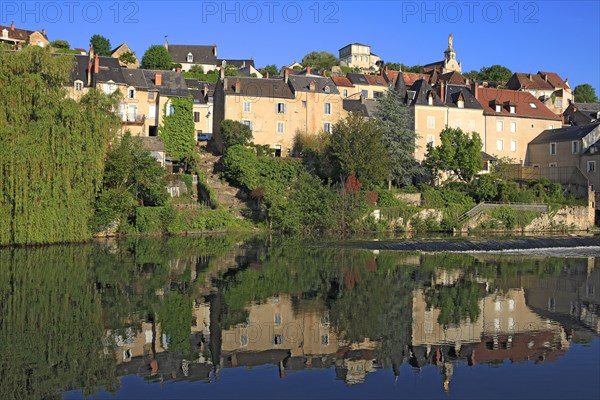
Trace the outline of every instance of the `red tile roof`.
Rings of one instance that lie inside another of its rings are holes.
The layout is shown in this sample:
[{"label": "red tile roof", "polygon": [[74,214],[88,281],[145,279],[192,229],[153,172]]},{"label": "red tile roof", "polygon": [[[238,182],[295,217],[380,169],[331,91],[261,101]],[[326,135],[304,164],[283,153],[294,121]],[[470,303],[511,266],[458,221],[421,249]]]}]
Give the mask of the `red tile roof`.
[{"label": "red tile roof", "polygon": [[428,83],[429,79],[429,75],[425,74],[416,73],[408,72],[402,72],[403,76],[406,86],[409,87],[415,82],[420,79],[425,79]]},{"label": "red tile roof", "polygon": [[[541,102],[527,91],[519,91],[490,88],[477,88],[477,99],[483,108],[485,115],[514,116],[519,117],[543,119],[556,120],[561,120],[561,117],[556,115]],[[495,100],[502,105],[502,110],[498,114],[492,104]],[[515,105],[515,113],[510,115],[509,108],[504,105],[511,103]],[[531,104],[535,105],[532,108]]]},{"label": "red tile roof", "polygon": [[388,71],[383,71],[383,75],[387,80],[390,84],[394,85],[399,73],[399,71],[391,70],[386,70]]},{"label": "red tile roof", "polygon": [[456,71],[453,71],[446,73],[439,76],[439,80],[441,80],[448,84],[464,85],[466,84],[466,80],[464,76],[458,72]]},{"label": "red tile roof", "polygon": [[366,75],[367,74],[364,75],[369,85],[374,86],[386,86],[388,85],[386,81],[383,76],[379,75]]},{"label": "red tile roof", "polygon": [[555,88],[568,89],[569,87],[566,82],[562,80],[558,74],[554,72],[545,72],[539,71],[538,74],[544,78],[545,77],[546,78],[548,83],[549,83]]},{"label": "red tile roof", "polygon": [[332,76],[331,78],[336,86],[353,87],[355,87],[354,86],[348,78],[344,77],[338,77]]},{"label": "red tile roof", "polygon": [[540,75],[534,74],[519,73],[515,73],[521,89],[527,89],[553,90],[554,90],[554,86],[545,81]]}]

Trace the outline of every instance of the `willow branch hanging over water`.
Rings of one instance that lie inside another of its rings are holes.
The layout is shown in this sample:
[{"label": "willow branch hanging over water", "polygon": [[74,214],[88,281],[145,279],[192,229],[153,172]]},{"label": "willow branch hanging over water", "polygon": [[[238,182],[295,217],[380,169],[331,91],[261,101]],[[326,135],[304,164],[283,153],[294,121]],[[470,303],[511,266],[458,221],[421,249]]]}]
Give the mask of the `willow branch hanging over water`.
[{"label": "willow branch hanging over water", "polygon": [[91,205],[101,185],[107,146],[118,125],[118,119],[112,112],[116,101],[93,89],[78,102],[67,98],[65,89],[74,66],[74,59],[70,56],[51,55],[49,50],[33,46],[22,51],[0,53],[0,164],[0,245],[23,244],[35,244],[84,240],[90,237],[88,221],[93,211]]}]

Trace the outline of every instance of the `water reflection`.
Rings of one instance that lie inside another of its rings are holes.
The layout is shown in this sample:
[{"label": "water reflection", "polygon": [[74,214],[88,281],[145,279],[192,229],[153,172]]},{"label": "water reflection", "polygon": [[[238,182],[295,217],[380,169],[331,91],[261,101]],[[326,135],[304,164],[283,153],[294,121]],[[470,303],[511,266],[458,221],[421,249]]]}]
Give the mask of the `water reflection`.
[{"label": "water reflection", "polygon": [[600,267],[595,257],[566,259],[516,256],[399,253],[311,247],[294,241],[274,241],[223,236],[208,238],[151,239],[98,243],[92,245],[0,250],[0,338],[7,348],[0,356],[0,398],[59,398],[64,391],[81,390],[84,395],[122,389],[121,376],[138,375],[149,383],[188,381],[219,382],[224,369],[272,365],[275,380],[302,370],[335,370],[335,378],[349,385],[368,383],[369,374],[388,367],[397,380],[402,365],[410,365],[415,371],[437,367],[441,379],[431,383],[448,392],[461,383],[453,379],[456,369],[483,364],[494,366],[509,362],[552,363],[568,350],[573,342],[590,342],[600,331],[599,313]]}]

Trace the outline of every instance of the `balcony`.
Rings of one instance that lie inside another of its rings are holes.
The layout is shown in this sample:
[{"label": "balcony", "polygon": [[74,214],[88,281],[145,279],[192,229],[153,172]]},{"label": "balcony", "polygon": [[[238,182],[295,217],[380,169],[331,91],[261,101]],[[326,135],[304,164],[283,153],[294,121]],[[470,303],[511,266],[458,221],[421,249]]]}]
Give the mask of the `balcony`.
[{"label": "balcony", "polygon": [[145,115],[138,114],[134,115],[130,114],[120,114],[121,122],[124,125],[144,125],[146,117]]}]

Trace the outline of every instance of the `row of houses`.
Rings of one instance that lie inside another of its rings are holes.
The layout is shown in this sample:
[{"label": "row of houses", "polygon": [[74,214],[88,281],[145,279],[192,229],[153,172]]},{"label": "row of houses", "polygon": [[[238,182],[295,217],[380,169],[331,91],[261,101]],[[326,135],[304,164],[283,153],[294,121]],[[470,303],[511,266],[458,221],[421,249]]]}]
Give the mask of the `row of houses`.
[{"label": "row of houses", "polygon": [[[596,105],[574,103],[568,79],[564,80],[556,73],[539,71],[536,75],[516,72],[502,89],[480,82],[471,82],[463,76],[450,37],[443,60],[426,65],[422,73],[394,71],[382,67],[376,74],[356,73],[321,75],[314,73],[309,65],[305,69],[283,68],[279,76],[225,76],[226,65],[255,68],[253,60],[227,60],[217,58],[217,46],[165,45],[182,68],[174,71],[158,71],[124,67],[117,57],[98,57],[91,48],[87,55],[77,55],[69,95],[76,99],[93,87],[109,94],[119,89],[125,97],[119,109],[123,131],[130,130],[135,136],[156,137],[164,116],[175,111],[169,100],[175,97],[193,97],[193,118],[197,134],[212,134],[217,148],[222,150],[222,140],[219,134],[221,122],[226,119],[238,121],[252,128],[254,144],[270,146],[278,157],[290,155],[296,133],[312,134],[331,132],[333,125],[353,111],[374,118],[379,100],[391,88],[399,92],[404,103],[410,108],[413,126],[418,136],[415,154],[416,160],[423,161],[428,147],[439,144],[439,134],[446,126],[480,134],[486,159],[507,158],[518,164],[541,166],[577,166],[598,186],[600,179],[596,175],[595,128],[591,127],[581,130],[580,126],[592,124],[600,118],[600,108]],[[196,64],[207,70],[220,70],[216,84],[185,78],[181,71],[190,70]],[[542,156],[541,143],[555,143]],[[357,44],[343,47],[352,54]],[[129,49],[122,45],[116,50],[121,54]],[[572,150],[567,154],[562,148],[566,146]]]}]

